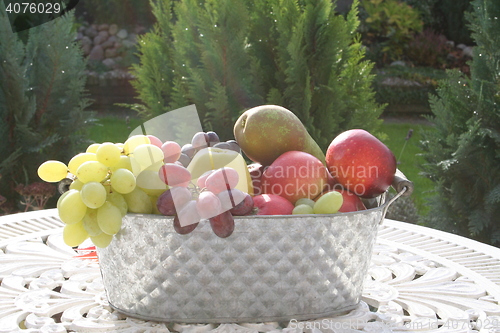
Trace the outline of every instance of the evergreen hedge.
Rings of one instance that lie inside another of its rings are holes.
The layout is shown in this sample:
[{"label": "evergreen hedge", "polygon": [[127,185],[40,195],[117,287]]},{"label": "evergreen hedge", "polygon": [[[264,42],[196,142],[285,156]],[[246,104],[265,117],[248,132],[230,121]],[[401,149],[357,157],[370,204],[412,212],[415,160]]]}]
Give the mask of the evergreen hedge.
[{"label": "evergreen hedge", "polygon": [[433,116],[431,120],[435,125],[435,130],[424,135],[423,146],[426,163],[423,167],[424,174],[436,184],[436,194],[430,202],[431,210],[423,222],[430,226],[442,229],[495,245],[500,245],[500,226],[498,222],[500,214],[500,25],[500,1],[477,0],[473,3],[473,12],[467,15],[475,42],[474,55],[471,65],[471,78],[466,76],[456,70],[448,72],[448,78],[439,83],[437,96],[431,96],[430,101]]},{"label": "evergreen hedge", "polygon": [[351,11],[345,17],[335,12],[334,4],[329,0],[268,0],[262,1],[240,0],[158,0],[150,2],[157,21],[153,31],[139,38],[140,63],[132,69],[137,79],[133,83],[143,104],[134,106],[148,118],[185,105],[196,104],[206,130],[215,130],[223,140],[232,138],[232,127],[239,115],[247,109],[260,104],[276,104],[286,107],[297,115],[320,146],[325,149],[337,133],[350,128],[362,128],[377,134],[383,106],[376,103],[371,85],[374,77],[371,73],[373,64],[364,59],[364,51],[356,30],[358,26],[358,2],[354,1]]},{"label": "evergreen hedge", "polygon": [[85,140],[85,129],[90,120],[90,114],[84,110],[90,105],[84,91],[86,76],[84,75],[85,63],[79,46],[75,43],[73,27],[74,18],[71,13],[29,30],[27,41],[23,42],[17,34],[13,33],[2,1],[0,7],[0,152],[0,164],[0,194],[7,198],[13,205],[17,205],[20,199],[14,188],[19,184],[26,185],[40,180],[36,172],[38,166],[46,160],[53,159],[67,162],[77,151],[77,147]]}]

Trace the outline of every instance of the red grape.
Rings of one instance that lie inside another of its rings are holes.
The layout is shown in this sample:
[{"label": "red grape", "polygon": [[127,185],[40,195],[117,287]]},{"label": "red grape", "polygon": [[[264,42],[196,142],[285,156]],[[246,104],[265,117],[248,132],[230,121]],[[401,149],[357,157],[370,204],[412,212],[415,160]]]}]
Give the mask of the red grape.
[{"label": "red grape", "polygon": [[185,154],[191,159],[193,158],[197,151],[192,145],[193,144],[188,143],[188,144],[183,145],[181,149],[181,153]]},{"label": "red grape", "polygon": [[190,224],[186,226],[181,226],[180,223],[179,219],[177,215],[175,215],[174,218],[173,222],[173,226],[176,232],[182,235],[187,234],[191,232],[197,227],[199,223]]},{"label": "red grape", "polygon": [[176,214],[176,211],[180,210],[184,205],[192,199],[192,194],[187,188],[183,187],[172,187],[164,192],[158,197],[157,201],[157,205],[158,211],[164,215],[168,216],[172,216]]},{"label": "red grape", "polygon": [[239,153],[241,153],[241,150],[239,144],[235,141],[237,140],[229,140],[225,142],[231,147],[229,149]]},{"label": "red grape", "polygon": [[187,155],[183,153],[181,153],[179,157],[177,162],[178,162],[183,166],[187,168],[187,167],[191,161],[191,158]]},{"label": "red grape", "polygon": [[235,188],[238,183],[239,179],[238,172],[234,169],[229,167],[225,167],[216,170],[206,178],[205,185],[206,188],[216,194],[217,194],[225,190]]},{"label": "red grape", "polygon": [[221,203],[219,199],[213,192],[208,191],[204,191],[200,193],[200,194],[196,203],[196,208],[200,217],[206,219],[217,215],[221,213]]},{"label": "red grape", "polygon": [[147,136],[150,140],[151,144],[152,144],[160,148],[161,148],[162,144],[161,140],[160,139],[153,135],[147,135]]},{"label": "red grape", "polygon": [[222,149],[231,150],[231,145],[229,143],[225,142],[218,142],[220,143],[216,143],[213,147],[215,148]]},{"label": "red grape", "polygon": [[211,174],[215,171],[213,170],[208,170],[199,177],[197,181],[197,186],[201,189],[205,188],[206,186],[206,180],[210,174]]},{"label": "red grape", "polygon": [[179,144],[173,141],[167,141],[161,145],[161,148],[164,154],[164,162],[167,163],[173,163],[178,160],[181,154],[181,148]]},{"label": "red grape", "polygon": [[217,195],[221,203],[222,212],[223,211],[228,211],[232,209],[245,200],[245,195],[247,194],[238,189],[232,189],[230,190],[226,190],[221,192]]},{"label": "red grape", "polygon": [[220,140],[218,136],[215,132],[211,131],[208,132],[207,133],[206,132],[209,143],[209,146],[214,146],[215,144],[220,142]]},{"label": "red grape", "polygon": [[232,215],[228,210],[222,213],[209,219],[211,227],[214,232],[218,237],[225,238],[229,236],[233,233],[235,225],[234,223],[234,219]]},{"label": "red grape", "polygon": [[184,167],[174,163],[167,163],[160,167],[158,174],[161,180],[166,184],[170,186],[174,186],[187,187],[191,179],[191,175],[189,171]]},{"label": "red grape", "polygon": [[249,214],[252,210],[254,206],[253,199],[248,193],[245,193],[245,196],[244,200],[239,203],[229,211],[235,216],[241,216]]},{"label": "red grape", "polygon": [[204,132],[198,132],[193,136],[192,140],[191,145],[192,143],[192,147],[198,150],[202,149],[208,146],[209,139],[206,133]]},{"label": "red grape", "polygon": [[178,211],[177,215],[179,219],[179,222],[181,226],[186,226],[190,224],[198,223],[201,219],[196,208],[196,200],[192,200],[187,203]]}]

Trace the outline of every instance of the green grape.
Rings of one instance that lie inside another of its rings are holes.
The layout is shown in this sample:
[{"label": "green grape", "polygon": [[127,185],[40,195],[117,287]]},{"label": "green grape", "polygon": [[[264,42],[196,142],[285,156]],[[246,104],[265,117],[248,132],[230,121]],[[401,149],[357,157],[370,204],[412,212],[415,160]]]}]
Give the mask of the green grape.
[{"label": "green grape", "polygon": [[80,194],[85,205],[90,208],[94,209],[98,208],[103,205],[106,200],[107,193],[105,187],[101,183],[97,182],[88,182],[83,185]]},{"label": "green grape", "polygon": [[80,191],[84,184],[85,183],[83,183],[78,179],[76,179],[70,184],[69,189],[75,189]]},{"label": "green grape", "polygon": [[126,215],[128,211],[128,206],[123,195],[120,194],[116,192],[112,192],[107,195],[107,199],[105,199],[117,207],[120,211],[122,215],[122,217]]},{"label": "green grape", "polygon": [[165,164],[164,163],[163,161],[159,161],[149,166],[142,171],[147,170],[151,170],[157,172],[158,172],[161,166]]},{"label": "green grape", "polygon": [[295,202],[295,206],[301,205],[304,204],[309,205],[311,208],[314,207],[315,201],[311,199],[307,198],[300,198]]},{"label": "green grape", "polygon": [[313,208],[315,214],[332,214],[338,212],[343,202],[343,198],[342,194],[336,191],[332,191],[324,194],[318,199],[317,199]]},{"label": "green grape", "polygon": [[89,236],[83,225],[83,221],[79,221],[78,223],[66,225],[63,230],[63,240],[68,246],[75,247],[83,243]]},{"label": "green grape", "polygon": [[133,152],[137,146],[144,144],[151,144],[150,140],[147,136],[143,135],[136,135],[129,137],[125,142],[123,148],[125,156]]},{"label": "green grape", "polygon": [[74,175],[76,175],[77,170],[81,164],[82,164],[88,161],[97,161],[97,159],[96,154],[92,153],[81,153],[76,155],[69,161],[68,166],[69,171]]},{"label": "green grape", "polygon": [[97,182],[101,182],[107,177],[108,173],[108,167],[101,163],[97,161],[87,161],[80,165],[77,170],[76,175],[79,180],[83,183],[91,182],[92,181]]},{"label": "green grape", "polygon": [[157,172],[164,163],[162,159],[162,161],[158,161],[153,164],[149,165],[144,165],[140,164],[138,159],[133,155],[130,155],[129,158],[131,169],[131,170],[134,174],[136,177],[142,172],[145,170],[153,170]]},{"label": "green grape", "polygon": [[110,169],[112,172],[117,170],[118,169],[127,169],[131,171],[132,171],[132,167],[130,159],[130,157],[125,155],[121,155],[119,160],[116,164],[111,167],[110,168]]},{"label": "green grape", "polygon": [[67,224],[76,224],[82,220],[87,210],[87,207],[81,198],[80,191],[76,190],[70,190],[66,192],[64,197],[58,205],[60,209],[58,209],[60,220]]},{"label": "green grape", "polygon": [[98,161],[109,167],[116,165],[120,160],[121,154],[121,150],[119,147],[112,143],[107,142],[100,145],[96,152],[96,156]]},{"label": "green grape", "polygon": [[92,143],[94,144],[89,145],[87,149],[86,150],[87,153],[94,153],[94,154],[96,153],[98,148],[99,148],[101,144],[97,143]]},{"label": "green grape", "polygon": [[37,171],[38,175],[43,181],[48,182],[58,182],[67,177],[68,172],[68,168],[63,162],[53,160],[49,160],[40,165]]},{"label": "green grape", "polygon": [[97,221],[100,228],[103,232],[109,235],[113,235],[119,232],[121,228],[122,222],[122,215],[119,209],[110,202],[106,201],[102,206],[97,209]]},{"label": "green grape", "polygon": [[143,168],[137,160],[133,155],[130,155],[129,158],[131,169],[130,169],[136,177],[144,170]]},{"label": "green grape", "polygon": [[128,211],[134,213],[151,214],[153,210],[153,207],[149,196],[141,189],[137,187],[131,192],[123,195],[127,203],[128,207]]},{"label": "green grape", "polygon": [[158,196],[156,195],[148,195],[150,199],[152,206],[152,210],[151,214],[160,215],[161,215],[161,213],[158,208],[157,206]]},{"label": "green grape", "polygon": [[156,171],[152,170],[143,170],[137,177],[136,182],[137,186],[144,190],[147,194],[157,196],[159,195],[168,189],[168,186],[161,180],[157,169]]},{"label": "green grape", "polygon": [[60,207],[61,202],[63,201],[66,196],[71,192],[69,191],[67,191],[62,194],[61,195],[58,199],[56,207],[57,207],[58,210]]},{"label": "green grape", "polygon": [[97,220],[97,209],[88,209],[83,219],[83,224],[84,228],[91,237],[96,236],[102,233],[102,231],[99,226]]},{"label": "green grape", "polygon": [[164,156],[163,152],[160,147],[158,147],[152,144],[143,144],[136,147],[133,151],[133,156],[140,165],[142,169],[145,169],[152,165],[156,165],[158,162],[163,162]]},{"label": "green grape", "polygon": [[122,194],[126,194],[132,192],[136,187],[136,178],[130,170],[126,169],[116,169],[112,174],[110,178],[112,190]]},{"label": "green grape", "polygon": [[300,204],[296,206],[295,206],[292,212],[292,214],[313,214],[313,207],[307,204]]},{"label": "green grape", "polygon": [[111,242],[113,238],[114,237],[103,232],[102,233],[96,236],[90,236],[90,238],[94,245],[100,248],[104,248],[108,246]]}]

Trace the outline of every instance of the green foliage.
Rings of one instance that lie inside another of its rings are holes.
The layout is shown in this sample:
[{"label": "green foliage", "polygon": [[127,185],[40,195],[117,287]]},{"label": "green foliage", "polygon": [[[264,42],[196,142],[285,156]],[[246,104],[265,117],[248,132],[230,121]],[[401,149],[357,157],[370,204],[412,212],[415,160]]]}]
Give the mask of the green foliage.
[{"label": "green foliage", "polygon": [[137,48],[140,55],[140,63],[132,65],[132,71],[137,78],[131,82],[138,94],[138,97],[145,105],[135,105],[136,110],[146,118],[148,114],[157,115],[168,112],[168,99],[172,93],[174,76],[173,59],[171,23],[171,14],[172,10],[170,0],[161,0],[156,2],[151,2],[152,9],[157,18],[157,22],[153,28],[153,31],[139,37]]},{"label": "green foliage", "polygon": [[439,4],[440,0],[401,0],[410,6],[415,9],[420,13],[420,16],[423,21],[424,27],[430,28],[434,28],[438,26],[441,21],[440,17],[436,13],[436,6]]},{"label": "green foliage", "polygon": [[215,130],[224,139],[232,138],[233,123],[245,109],[262,104],[279,104],[289,109],[299,117],[319,145],[325,148],[336,134],[345,129],[356,127],[376,132],[382,107],[375,102],[371,83],[373,79],[371,72],[373,64],[364,59],[364,50],[356,33],[359,22],[357,16],[357,0],[351,12],[345,17],[336,14],[330,1],[269,0],[256,2],[248,0],[200,1],[184,0],[173,3],[167,0],[153,1],[153,12],[159,22],[153,31],[143,36],[139,48],[141,63],[133,68],[137,79],[135,86],[144,105],[134,106],[152,116],[158,115],[171,109],[195,103],[205,128]]},{"label": "green foliage", "polygon": [[370,44],[379,44],[384,62],[392,61],[401,59],[404,53],[406,44],[412,39],[414,33],[422,31],[423,26],[423,22],[418,11],[405,3],[397,0],[362,0],[361,3],[367,16],[364,22],[366,24],[362,28],[366,41]]},{"label": "green foliage", "polygon": [[376,70],[376,78],[374,81],[374,89],[376,93],[376,98],[379,103],[387,103],[390,105],[418,105],[428,110],[430,108],[429,103],[429,94],[435,94],[437,85],[439,80],[443,79],[447,76],[444,71],[429,67],[390,66]]},{"label": "green foliage", "polygon": [[90,104],[84,93],[85,78],[84,74],[85,64],[79,47],[74,42],[74,36],[72,32],[73,16],[69,14],[50,22],[29,30],[29,35],[26,45],[12,32],[2,3],[0,7],[0,79],[0,151],[2,158],[0,165],[0,172],[2,179],[0,186],[0,193],[12,200],[17,197],[14,191],[16,183],[28,184],[39,180],[35,171],[43,161],[50,159],[65,161],[75,153],[75,148],[83,142],[85,128],[90,116],[83,110]]},{"label": "green foliage", "polygon": [[425,29],[419,33],[409,42],[405,53],[407,57],[414,65],[421,66],[426,66],[445,69],[447,62],[447,57],[452,49],[443,35],[437,33],[431,29]]},{"label": "green foliage", "polygon": [[468,16],[477,46],[471,66],[471,77],[467,78],[457,71],[450,71],[447,79],[441,82],[438,89],[438,96],[431,97],[431,106],[434,116],[432,120],[435,125],[436,131],[426,134],[423,141],[424,155],[427,162],[423,167],[426,176],[435,182],[437,195],[431,203],[431,212],[425,222],[429,225],[451,231],[495,245],[500,245],[500,227],[498,223],[498,217],[500,213],[500,56],[500,19],[500,3],[483,0],[473,1],[474,11]]}]

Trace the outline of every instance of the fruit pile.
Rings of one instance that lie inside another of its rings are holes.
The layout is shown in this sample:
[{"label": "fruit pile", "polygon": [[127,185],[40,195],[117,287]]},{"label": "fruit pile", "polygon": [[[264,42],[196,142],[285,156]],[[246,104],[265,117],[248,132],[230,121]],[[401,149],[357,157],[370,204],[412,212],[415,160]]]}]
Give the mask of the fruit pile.
[{"label": "fruit pile", "polygon": [[[71,246],[78,246],[89,237],[97,247],[106,247],[121,229],[122,219],[127,213],[160,214],[173,217],[173,228],[180,234],[188,234],[204,221],[209,223],[215,235],[224,238],[231,235],[235,227],[234,216],[253,215],[330,214],[366,209],[361,198],[373,198],[385,192],[392,182],[396,169],[396,162],[393,154],[385,145],[368,132],[357,129],[343,132],[333,140],[325,155],[310,136],[298,118],[290,111],[279,106],[265,105],[245,111],[236,122],[234,129],[235,140],[221,142],[215,132],[197,132],[190,142],[181,147],[179,143],[172,141],[163,142],[154,135],[133,135],[123,143],[92,144],[85,151],[73,157],[67,165],[59,161],[48,160],[37,169],[42,181],[68,183],[70,187],[59,198],[57,205],[60,218],[66,225],[63,232],[64,241]],[[242,153],[253,162],[247,165]]]}]

